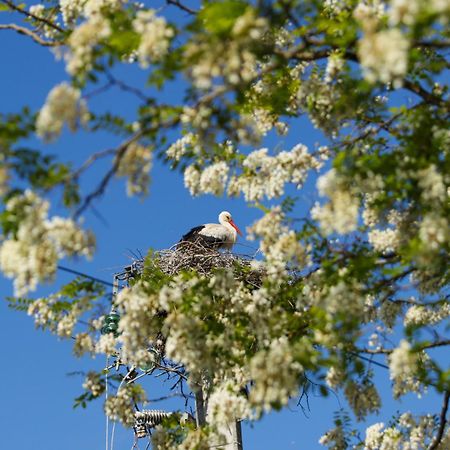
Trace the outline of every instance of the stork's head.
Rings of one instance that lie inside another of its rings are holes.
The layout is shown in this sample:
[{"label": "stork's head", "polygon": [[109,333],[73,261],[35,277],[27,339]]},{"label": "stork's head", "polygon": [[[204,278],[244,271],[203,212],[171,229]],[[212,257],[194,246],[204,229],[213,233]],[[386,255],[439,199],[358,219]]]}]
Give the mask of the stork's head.
[{"label": "stork's head", "polygon": [[228,211],[222,211],[219,215],[219,223],[223,225],[228,224],[229,224],[236,230],[238,234],[242,236],[242,232],[240,230],[234,222],[231,215]]}]

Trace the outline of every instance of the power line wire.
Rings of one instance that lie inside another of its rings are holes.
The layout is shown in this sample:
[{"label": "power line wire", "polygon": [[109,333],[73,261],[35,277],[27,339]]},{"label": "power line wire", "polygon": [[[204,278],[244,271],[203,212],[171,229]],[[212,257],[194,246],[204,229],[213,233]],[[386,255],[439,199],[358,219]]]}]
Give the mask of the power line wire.
[{"label": "power line wire", "polygon": [[114,287],[113,283],[103,280],[75,270],[59,265],[58,264],[57,268],[62,271],[81,276],[105,285],[110,287]]}]

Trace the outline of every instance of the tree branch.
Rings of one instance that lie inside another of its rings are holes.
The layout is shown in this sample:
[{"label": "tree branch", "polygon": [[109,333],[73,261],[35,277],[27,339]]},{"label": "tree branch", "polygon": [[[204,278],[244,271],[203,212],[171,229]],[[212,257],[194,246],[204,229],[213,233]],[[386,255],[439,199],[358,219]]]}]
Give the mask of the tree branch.
[{"label": "tree branch", "polygon": [[196,15],[198,11],[195,10],[188,7],[183,4],[178,0],[166,0],[166,2],[167,4],[175,6],[180,9],[191,15]]},{"label": "tree branch", "polygon": [[[421,345],[416,349],[420,351],[434,348],[446,346],[450,345],[450,339],[445,339],[447,340],[438,341],[427,344]],[[365,348],[357,348],[356,351],[361,353],[372,354],[390,354],[392,353],[394,349],[390,349],[382,348],[374,350]]]},{"label": "tree branch", "polygon": [[47,25],[60,32],[64,32],[64,29],[59,26],[50,20],[46,18],[37,16],[36,15],[17,5],[13,2],[9,0],[0,0],[3,3],[10,7],[11,9],[16,11],[30,18],[32,18],[37,21],[44,23]]},{"label": "tree branch", "polygon": [[429,450],[436,450],[438,447],[443,437],[447,421],[446,416],[448,409],[450,397],[450,391],[445,391],[441,412],[439,420],[440,422],[438,432],[435,438],[429,448]]},{"label": "tree branch", "polygon": [[31,30],[14,24],[0,24],[0,30],[5,29],[10,29],[14,30],[19,33],[30,37],[37,43],[43,46],[52,47],[63,45],[60,42],[48,41],[42,38],[37,34]]},{"label": "tree branch", "polygon": [[94,155],[91,161],[87,160],[84,167],[87,162],[89,164],[99,157],[103,156],[107,154],[115,153],[115,158],[112,166],[103,177],[95,190],[86,196],[80,207],[75,211],[74,216],[75,220],[77,218],[89,207],[93,200],[103,195],[108,184],[119,168],[120,164],[130,145],[137,141],[146,134],[163,128],[169,128],[178,124],[180,119],[178,116],[162,123],[157,123],[147,128],[138,131],[130,137],[115,150],[105,150]]},{"label": "tree branch", "polygon": [[415,83],[407,79],[403,80],[403,87],[419,96],[427,102],[437,106],[443,106],[446,102],[442,99],[434,95],[423,88],[419,83]]},{"label": "tree branch", "polygon": [[150,97],[148,97],[139,89],[133,86],[131,86],[127,84],[121,80],[116,78],[106,69],[105,71],[105,75],[107,78],[110,84],[116,86],[123,91],[126,92],[134,94],[138,98],[146,103],[148,103],[150,99]]}]

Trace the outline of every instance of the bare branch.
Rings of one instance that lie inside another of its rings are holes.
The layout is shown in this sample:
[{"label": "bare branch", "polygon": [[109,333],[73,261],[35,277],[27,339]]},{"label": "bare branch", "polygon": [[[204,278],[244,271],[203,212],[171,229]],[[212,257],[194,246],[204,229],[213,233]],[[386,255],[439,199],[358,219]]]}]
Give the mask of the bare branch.
[{"label": "bare branch", "polygon": [[[443,340],[434,342],[427,344],[422,345],[417,348],[418,351],[420,351],[434,348],[446,346],[450,345],[450,339],[445,339],[447,340]],[[361,353],[372,354],[390,354],[392,353],[394,349],[390,349],[382,348],[374,350],[365,348],[358,348],[357,351]]]},{"label": "bare branch", "polygon": [[95,190],[86,196],[83,202],[74,214],[74,218],[78,218],[89,206],[94,199],[101,196],[104,192],[109,182],[114,175],[117,171],[120,165],[120,163],[130,145],[139,139],[142,135],[144,131],[139,131],[132,136],[119,147],[115,152],[116,157],[112,166],[106,173]]},{"label": "bare branch", "polygon": [[196,15],[198,11],[195,10],[183,4],[178,0],[166,0],[167,4],[175,6],[180,9],[191,15]]},{"label": "bare branch", "polygon": [[448,40],[430,40],[428,41],[421,41],[417,42],[414,46],[432,48],[437,48],[442,49],[449,48],[450,46],[450,41]]},{"label": "bare branch", "polygon": [[405,79],[403,83],[404,88],[414,93],[420,97],[427,102],[437,106],[441,106],[447,103],[439,97],[434,95],[422,87],[419,83],[415,83],[407,79]]},{"label": "bare branch", "polygon": [[440,423],[437,435],[431,444],[428,450],[436,450],[438,447],[443,437],[447,421],[446,417],[448,409],[450,398],[450,391],[445,391],[441,412],[439,419]]},{"label": "bare branch", "polygon": [[133,94],[141,100],[147,103],[150,99],[149,97],[148,97],[139,89],[129,85],[124,82],[123,81],[116,78],[107,70],[106,69],[105,74],[110,84],[110,85],[114,85],[118,87],[120,89],[126,92],[132,93]]},{"label": "bare branch", "polygon": [[130,145],[137,141],[146,134],[162,128],[169,128],[177,125],[180,119],[178,116],[163,123],[157,123],[147,128],[138,131],[130,137],[115,150],[107,150],[98,153],[102,156],[106,153],[115,153],[115,158],[112,166],[103,177],[95,190],[86,196],[80,207],[76,211],[74,214],[74,218],[78,218],[90,205],[93,200],[103,195],[108,184],[119,168],[120,164]]},{"label": "bare branch", "polygon": [[93,154],[88,158],[86,160],[77,170],[70,175],[69,179],[75,179],[77,178],[88,168],[97,160],[102,158],[108,156],[115,154],[117,150],[115,149],[108,149],[106,150],[100,151]]},{"label": "bare branch", "polygon": [[50,20],[46,18],[38,16],[17,5],[13,2],[9,0],[0,0],[3,3],[10,7],[11,9],[16,11],[30,18],[32,18],[37,21],[44,23],[54,29],[60,32],[64,32],[65,30]]},{"label": "bare branch", "polygon": [[52,41],[48,41],[42,38],[37,34],[31,30],[14,24],[0,24],[0,29],[11,29],[21,34],[31,37],[34,41],[43,46],[52,47],[59,46],[63,44],[60,42]]}]

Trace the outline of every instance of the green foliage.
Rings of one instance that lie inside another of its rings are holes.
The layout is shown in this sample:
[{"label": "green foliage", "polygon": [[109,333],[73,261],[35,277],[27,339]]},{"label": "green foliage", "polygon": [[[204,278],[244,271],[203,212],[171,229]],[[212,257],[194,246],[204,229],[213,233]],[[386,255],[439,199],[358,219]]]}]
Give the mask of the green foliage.
[{"label": "green foliage", "polygon": [[[117,104],[100,113],[92,112],[88,131],[110,133],[118,138],[117,148],[91,155],[79,171],[29,142],[35,132],[36,115],[25,108],[18,114],[0,114],[0,190],[5,201],[30,188],[49,198],[60,187],[63,205],[70,209],[95,196],[80,187],[80,176],[96,160],[106,156],[112,164],[97,192],[104,193],[121,156],[120,170],[136,177],[144,164],[130,149],[150,149],[174,170],[195,169],[192,191],[209,192],[216,179],[206,172],[212,164],[225,163],[234,186],[233,196],[245,193],[250,205],[259,209],[266,220],[281,214],[281,221],[269,220],[257,234],[265,264],[260,271],[237,260],[230,269],[180,270],[169,275],[157,265],[159,254],[148,253],[142,275],[135,277],[117,303],[123,323],[114,318],[114,331],[128,323],[130,331],[116,336],[123,348],[139,341],[140,347],[130,349],[152,357],[150,373],[167,362],[167,373],[174,374],[175,361],[191,383],[209,374],[218,385],[230,381],[249,390],[249,404],[261,415],[272,408],[279,409],[310,379],[324,380],[334,373],[336,387],[342,387],[357,420],[363,420],[378,409],[378,403],[364,403],[365,395],[376,390],[365,354],[379,352],[366,346],[373,332],[382,340],[380,355],[399,353],[402,368],[410,358],[412,379],[390,372],[396,396],[415,389],[414,383],[441,391],[449,389],[449,369],[431,354],[422,360],[424,350],[446,345],[449,269],[449,186],[448,87],[442,84],[448,70],[448,35],[432,2],[420,2],[420,9],[408,16],[391,17],[394,3],[383,14],[372,9],[372,2],[365,2],[362,21],[355,12],[358,2],[222,0],[203,2],[198,12],[174,21],[169,13],[176,3],[154,13],[167,19],[153,24],[155,36],[141,91],[118,78],[124,61],[130,62],[143,41],[132,25],[139,8],[129,3],[113,9],[106,6],[98,14],[108,31],[101,39],[91,35],[79,49],[87,64],[71,78],[73,86],[91,91],[88,101],[112,87],[136,99],[134,125]],[[40,305],[47,314],[37,325],[68,337],[57,327],[74,316],[79,347],[83,338],[98,339],[98,332],[89,320],[105,313],[104,290],[98,283],[78,278],[39,304],[25,297],[7,299],[11,309],[24,311]],[[284,163],[267,158],[268,171],[249,163],[249,154],[276,141],[272,155],[285,145],[273,132],[286,133],[291,126],[289,139],[301,140],[313,125],[321,134],[316,147],[305,157],[290,161],[293,152],[283,151]],[[344,410],[335,414],[335,430],[327,436],[329,448],[364,447]],[[212,429],[195,430],[182,426],[175,415],[164,423],[165,440],[174,448],[192,438],[198,448]],[[304,210],[304,196],[292,192],[306,181],[301,174],[319,170],[321,175],[333,168],[318,184],[325,197],[311,212]],[[2,237],[16,239],[26,204],[0,213]],[[193,136],[174,158],[165,152],[177,133]],[[63,43],[86,18],[81,14],[70,27],[54,35]],[[84,407],[104,391],[81,393],[74,405]],[[132,401],[143,399],[141,386],[129,387]],[[29,20],[25,24],[42,37],[43,26]],[[168,341],[174,361],[165,361],[162,348]],[[337,226],[349,218],[354,220],[345,231]],[[291,170],[292,175],[281,188],[277,183]],[[176,83],[177,100],[166,101]],[[86,339],[84,351],[92,353],[93,343]],[[399,43],[382,41],[397,36]],[[321,383],[318,390],[325,396],[326,389]],[[45,2],[51,8],[58,2]],[[0,4],[0,11],[11,9]]]},{"label": "green foliage", "polygon": [[244,14],[244,13],[249,6],[247,2],[239,0],[224,0],[217,2],[209,2],[205,4],[205,6],[199,13],[196,20],[196,29],[204,28],[206,32],[220,37],[224,37],[230,34],[232,28],[237,18]]}]

